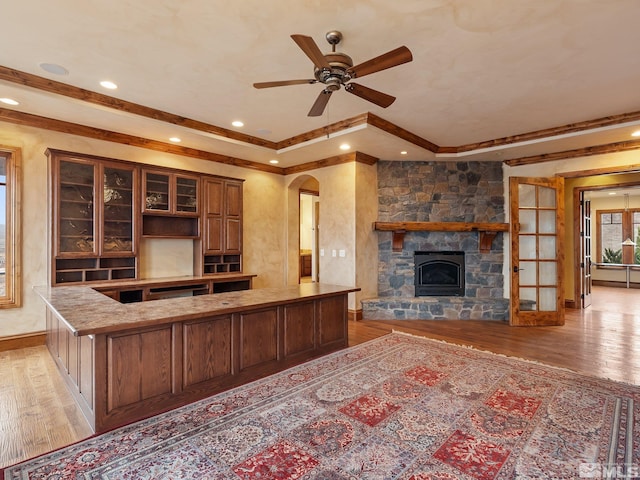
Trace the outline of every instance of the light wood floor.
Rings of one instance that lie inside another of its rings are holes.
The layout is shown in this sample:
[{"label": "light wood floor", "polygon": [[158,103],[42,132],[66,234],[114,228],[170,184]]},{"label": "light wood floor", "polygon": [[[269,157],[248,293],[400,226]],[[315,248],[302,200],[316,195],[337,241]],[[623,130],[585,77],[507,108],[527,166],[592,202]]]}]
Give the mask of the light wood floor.
[{"label": "light wood floor", "polygon": [[[586,310],[567,310],[566,323],[563,327],[509,327],[506,323],[486,321],[362,321],[349,323],[349,344],[356,345],[395,330],[466,345],[507,355],[530,359],[592,375],[640,385],[640,290],[598,287],[594,291],[593,305]],[[91,435],[90,429],[63,383],[45,346],[0,352],[0,468],[83,439]]]}]

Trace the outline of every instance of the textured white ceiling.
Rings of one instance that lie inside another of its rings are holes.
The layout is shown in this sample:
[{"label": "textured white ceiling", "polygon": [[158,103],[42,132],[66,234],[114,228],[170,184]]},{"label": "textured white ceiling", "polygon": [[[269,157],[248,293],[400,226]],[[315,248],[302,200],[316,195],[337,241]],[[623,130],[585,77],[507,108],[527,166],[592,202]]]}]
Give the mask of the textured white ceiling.
[{"label": "textured white ceiling", "polygon": [[[637,53],[640,37],[640,0],[355,0],[350,2],[331,0],[115,0],[0,0],[3,20],[3,45],[0,49],[0,65],[277,142],[368,111],[440,146],[458,146],[640,110],[640,58]],[[352,148],[382,159],[399,159],[399,150],[409,150],[406,159],[433,160],[433,154],[370,126],[345,135],[282,152],[231,142],[209,135],[0,81],[0,97],[11,97],[21,102],[17,110],[164,141],[171,135],[183,137],[183,145],[264,163],[275,157],[288,166],[339,154],[337,144],[348,140]],[[386,110],[341,90],[333,94],[323,117],[306,117],[322,85],[302,85],[256,90],[251,84],[262,81],[313,78],[313,64],[289,37],[295,33],[312,36],[323,51],[331,51],[323,36],[330,30],[340,30],[345,38],[337,48],[351,56],[356,64],[405,44],[413,52],[413,62],[361,78],[357,82],[398,97]],[[588,134],[485,152],[471,152],[460,158],[504,159],[624,140],[639,126],[633,124]],[[51,75],[38,67],[41,62],[59,63],[70,71],[66,76]],[[109,78],[120,86],[115,92],[103,91],[97,82]],[[230,123],[239,118],[246,126],[236,130]]]}]

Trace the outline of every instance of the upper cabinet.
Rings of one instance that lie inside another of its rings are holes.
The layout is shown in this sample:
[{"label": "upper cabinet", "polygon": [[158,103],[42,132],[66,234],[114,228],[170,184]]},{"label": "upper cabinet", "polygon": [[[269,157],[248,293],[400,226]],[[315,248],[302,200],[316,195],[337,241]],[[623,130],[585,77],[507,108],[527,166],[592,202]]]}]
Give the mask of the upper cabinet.
[{"label": "upper cabinet", "polygon": [[52,230],[53,284],[129,278],[135,278],[136,228],[134,209],[137,202],[136,187],[138,170],[135,166],[53,150],[49,150],[51,173],[52,212],[53,226]]},{"label": "upper cabinet", "polygon": [[143,170],[143,213],[195,216],[199,216],[199,177],[169,172],[152,170]]}]

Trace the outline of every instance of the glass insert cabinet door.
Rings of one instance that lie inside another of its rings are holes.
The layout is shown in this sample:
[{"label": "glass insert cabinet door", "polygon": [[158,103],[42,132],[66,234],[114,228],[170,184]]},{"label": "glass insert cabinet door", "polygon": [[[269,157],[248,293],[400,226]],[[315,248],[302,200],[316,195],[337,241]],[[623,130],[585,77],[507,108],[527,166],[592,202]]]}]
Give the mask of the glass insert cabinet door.
[{"label": "glass insert cabinet door", "polygon": [[563,178],[530,178],[512,177],[510,180],[511,248],[511,298],[510,325],[562,325],[564,321],[564,294],[562,281],[563,273],[563,248],[564,220]]},{"label": "glass insert cabinet door", "polygon": [[94,208],[95,164],[71,161],[61,161],[59,167],[59,181],[58,200],[59,204],[58,237],[58,252],[62,254],[67,253],[81,254],[82,253],[93,254],[97,252],[95,237]]},{"label": "glass insert cabinet door", "polygon": [[170,198],[170,180],[171,176],[169,174],[165,174],[150,172],[144,172],[144,183],[145,187],[144,192],[144,211],[170,212],[170,206],[169,202]]},{"label": "glass insert cabinet door", "polygon": [[159,171],[143,171],[143,189],[144,193],[143,204],[143,212],[154,214],[173,214],[189,216],[196,216],[199,212],[199,178]]},{"label": "glass insert cabinet door", "polygon": [[131,170],[105,166],[102,175],[103,196],[102,211],[103,224],[102,235],[102,253],[117,252],[133,252],[134,248],[133,234],[134,230],[133,213],[134,171]]},{"label": "glass insert cabinet door", "polygon": [[199,181],[195,178],[176,176],[176,212],[181,213],[197,213],[198,209],[198,187]]}]

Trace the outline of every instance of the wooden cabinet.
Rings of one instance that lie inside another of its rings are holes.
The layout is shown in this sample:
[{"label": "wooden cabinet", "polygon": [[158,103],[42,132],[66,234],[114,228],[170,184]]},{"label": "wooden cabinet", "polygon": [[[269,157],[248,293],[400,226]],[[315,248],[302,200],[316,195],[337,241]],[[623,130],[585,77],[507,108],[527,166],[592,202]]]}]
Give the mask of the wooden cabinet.
[{"label": "wooden cabinet", "polygon": [[204,227],[203,250],[204,257],[203,274],[242,272],[242,192],[243,184],[241,180],[227,179],[212,177],[203,177],[204,201],[203,223]]},{"label": "wooden cabinet", "polygon": [[143,205],[142,212],[147,213],[192,216],[199,216],[199,177],[169,172],[143,169]]},{"label": "wooden cabinet", "polygon": [[83,156],[49,149],[52,186],[51,217],[53,221],[52,251],[53,255],[52,284],[56,284],[132,278],[136,278],[136,245],[134,205],[136,200],[137,167],[89,156]]},{"label": "wooden cabinet", "polygon": [[142,169],[142,213],[142,237],[172,238],[199,238],[200,234],[199,222],[200,204],[200,177],[171,171]]}]

